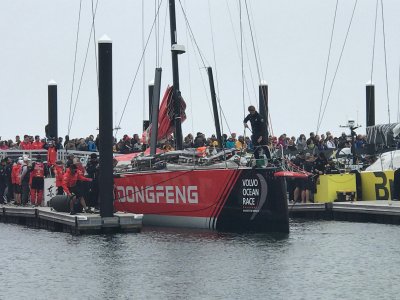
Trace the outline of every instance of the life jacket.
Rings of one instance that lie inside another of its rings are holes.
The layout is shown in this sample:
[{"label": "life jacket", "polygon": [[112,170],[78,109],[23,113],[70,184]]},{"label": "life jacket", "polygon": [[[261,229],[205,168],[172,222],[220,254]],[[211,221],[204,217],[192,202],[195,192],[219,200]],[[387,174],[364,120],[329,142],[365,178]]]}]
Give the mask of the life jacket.
[{"label": "life jacket", "polygon": [[207,153],[206,154],[207,147],[205,146],[201,147],[196,148],[196,152],[197,156],[204,157],[205,157]]},{"label": "life jacket", "polygon": [[32,177],[37,177],[44,178],[44,164],[40,162],[36,162],[33,169],[32,173]]}]

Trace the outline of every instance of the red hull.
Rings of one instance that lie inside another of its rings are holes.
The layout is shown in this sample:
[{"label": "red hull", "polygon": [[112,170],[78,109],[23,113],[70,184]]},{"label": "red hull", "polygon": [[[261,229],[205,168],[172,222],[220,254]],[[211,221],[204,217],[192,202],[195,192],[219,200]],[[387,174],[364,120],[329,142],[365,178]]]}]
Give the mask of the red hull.
[{"label": "red hull", "polygon": [[[144,214],[144,224],[155,225],[193,227],[227,230],[288,231],[287,203],[283,191],[283,181],[265,170],[241,169],[214,169],[208,170],[162,171],[132,174],[125,174],[115,179],[116,193],[115,208],[120,211],[124,211]],[[274,230],[276,223],[280,229]],[[276,221],[275,225],[270,224]]]}]

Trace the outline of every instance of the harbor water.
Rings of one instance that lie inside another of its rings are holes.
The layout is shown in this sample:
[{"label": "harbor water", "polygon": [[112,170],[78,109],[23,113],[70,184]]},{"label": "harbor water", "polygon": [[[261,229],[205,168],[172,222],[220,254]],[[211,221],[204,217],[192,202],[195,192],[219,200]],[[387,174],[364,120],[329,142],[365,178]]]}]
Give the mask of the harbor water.
[{"label": "harbor water", "polygon": [[389,225],[327,221],[307,221],[291,220],[291,233],[287,235],[246,234],[221,233],[206,231],[159,228],[144,228],[142,233],[88,236],[73,236],[69,234],[28,228],[23,226],[0,223],[0,276],[1,282],[0,299],[217,299],[398,299],[400,292],[400,227]]}]

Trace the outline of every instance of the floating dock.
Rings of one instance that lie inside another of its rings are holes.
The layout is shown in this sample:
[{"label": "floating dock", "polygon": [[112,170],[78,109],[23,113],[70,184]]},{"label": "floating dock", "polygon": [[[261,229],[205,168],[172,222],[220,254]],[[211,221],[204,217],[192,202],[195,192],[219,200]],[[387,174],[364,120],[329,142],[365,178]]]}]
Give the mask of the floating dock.
[{"label": "floating dock", "polygon": [[380,200],[378,201],[365,201],[343,202],[315,203],[309,203],[305,204],[299,203],[293,204],[289,204],[289,216],[293,218],[299,218],[318,219],[343,221],[362,222],[366,222],[388,224],[395,224],[400,225],[400,201]]},{"label": "floating dock", "polygon": [[74,234],[93,234],[115,232],[140,232],[142,227],[142,221],[143,215],[139,214],[125,213],[120,212],[114,213],[114,217],[103,218],[98,214],[81,213],[74,215],[67,213],[57,212],[48,207],[24,207],[9,205],[2,205],[0,208],[0,221],[7,223],[12,223],[24,225],[29,227],[46,229],[51,231],[68,232]]}]

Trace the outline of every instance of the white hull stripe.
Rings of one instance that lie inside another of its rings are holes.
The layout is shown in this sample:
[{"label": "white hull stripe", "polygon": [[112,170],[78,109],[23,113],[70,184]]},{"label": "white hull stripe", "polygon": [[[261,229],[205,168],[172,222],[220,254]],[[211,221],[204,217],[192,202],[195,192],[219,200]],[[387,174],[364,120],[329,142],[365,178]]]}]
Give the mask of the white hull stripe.
[{"label": "white hull stripe", "polygon": [[[192,228],[207,229],[216,229],[209,227],[209,223],[210,218],[206,217],[198,217],[176,216],[161,215],[149,214],[145,214],[143,217],[143,225],[155,226],[174,227]],[[216,221],[211,223],[216,224]]]}]

